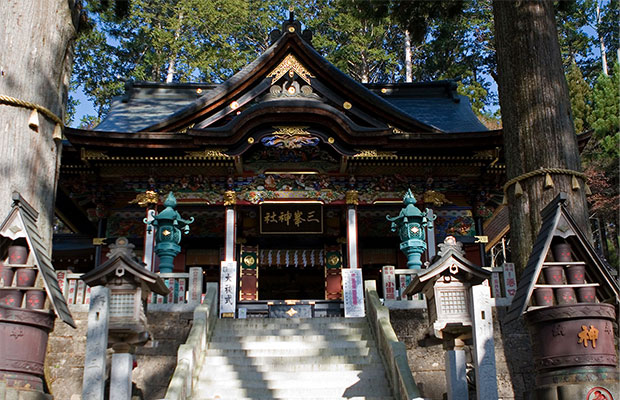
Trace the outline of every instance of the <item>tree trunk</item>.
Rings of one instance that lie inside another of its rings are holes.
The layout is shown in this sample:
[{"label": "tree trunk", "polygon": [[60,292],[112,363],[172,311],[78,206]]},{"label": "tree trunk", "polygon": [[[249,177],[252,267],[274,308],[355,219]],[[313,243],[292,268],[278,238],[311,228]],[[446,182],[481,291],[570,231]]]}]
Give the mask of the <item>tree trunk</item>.
[{"label": "tree trunk", "polygon": [[[35,103],[47,108],[63,120],[73,57],[73,43],[76,37],[79,12],[74,1],[5,0],[0,18],[0,94]],[[0,103],[0,174],[2,181],[0,188],[0,219],[4,219],[11,208],[11,193],[16,190],[39,212],[38,225],[45,244],[51,249],[52,224],[54,212],[54,204],[60,159],[61,145],[55,143],[52,136],[56,123],[39,113],[39,132],[29,128],[30,109]]]},{"label": "tree trunk", "polygon": [[405,72],[406,70],[405,82],[412,83],[412,57],[411,42],[409,30],[405,30]]},{"label": "tree trunk", "polygon": [[597,1],[596,13],[597,15],[597,32],[599,40],[600,49],[602,66],[603,73],[608,76],[608,70],[606,54],[606,48],[603,36],[600,32],[599,28],[602,21],[601,13],[600,10],[601,2]]},{"label": "tree trunk", "polygon": [[[498,85],[503,127],[508,180],[542,168],[561,168],[582,172],[576,138],[572,121],[568,88],[562,67],[552,1],[503,1],[495,0],[493,4],[494,11],[498,68]],[[515,197],[515,185],[507,189],[510,213],[512,257],[520,273],[526,265],[541,224],[540,211],[560,192],[566,192],[569,196],[568,206],[574,218],[587,235],[591,236],[584,190],[572,190],[571,175],[551,174],[555,187],[544,189],[545,175],[539,175],[520,181],[524,195]],[[585,182],[579,178],[580,187],[585,188]]]}]

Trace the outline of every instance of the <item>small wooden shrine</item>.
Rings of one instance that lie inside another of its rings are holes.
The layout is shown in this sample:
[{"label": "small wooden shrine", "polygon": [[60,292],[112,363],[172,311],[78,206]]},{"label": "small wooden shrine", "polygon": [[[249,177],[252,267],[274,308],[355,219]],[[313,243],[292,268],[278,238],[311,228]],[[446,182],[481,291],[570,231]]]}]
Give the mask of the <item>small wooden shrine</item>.
[{"label": "small wooden shrine", "polygon": [[[619,285],[565,207],[567,195],[561,192],[542,212],[542,225],[535,242],[526,268],[518,285],[516,294],[506,316],[506,321],[510,322],[523,315],[529,330],[537,375],[534,398],[544,400],[550,399],[597,398],[612,399],[611,393],[616,392],[619,385],[618,377],[617,334],[613,332],[617,324],[617,316],[620,294]],[[602,397],[593,396],[597,390]]]},{"label": "small wooden shrine", "polygon": [[42,399],[47,398],[44,393],[45,385],[43,378],[48,335],[54,327],[54,323],[56,316],[75,329],[75,324],[59,287],[54,269],[51,263],[49,248],[42,240],[37,223],[39,213],[18,193],[14,191],[12,209],[0,225],[0,380],[4,381],[8,387],[26,391],[25,396],[34,399]]},{"label": "small wooden shrine", "polygon": [[[342,300],[341,268],[362,268],[365,279],[378,279],[383,264],[404,268],[408,260],[399,251],[399,240],[384,216],[398,214],[404,193],[411,188],[421,208],[431,208],[435,221],[422,262],[432,259],[436,243],[451,235],[464,244],[467,257],[482,265],[482,224],[502,200],[501,184],[505,181],[501,130],[488,131],[473,114],[467,98],[456,93],[456,82],[360,84],[338,70],[313,49],[310,34],[292,17],[271,34],[272,44],[264,53],[223,84],[127,82],[125,94],[114,101],[107,117],[94,129],[66,129],[56,213],[70,234],[56,233],[55,263],[83,273],[91,269],[97,256],[94,249],[121,236],[129,238],[152,271],[158,270],[153,244],[143,220],[149,210],[162,210],[163,197],[172,191],[178,202],[177,209],[184,218],[195,217],[189,234],[183,237],[181,253],[173,260],[175,273],[197,265],[203,269],[206,281],[219,281],[222,260],[238,262],[237,304],[294,299],[338,304]],[[88,241],[99,238],[94,247]]]}]

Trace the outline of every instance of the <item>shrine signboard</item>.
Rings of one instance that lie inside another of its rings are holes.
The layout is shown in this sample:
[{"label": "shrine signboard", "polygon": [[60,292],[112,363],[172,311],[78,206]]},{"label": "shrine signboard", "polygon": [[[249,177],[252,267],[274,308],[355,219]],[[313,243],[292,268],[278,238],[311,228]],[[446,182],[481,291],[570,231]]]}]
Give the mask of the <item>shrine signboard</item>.
[{"label": "shrine signboard", "polygon": [[275,203],[264,203],[260,205],[260,230],[261,234],[319,234],[323,233],[323,215],[322,204],[312,203]]},{"label": "shrine signboard", "polygon": [[362,277],[362,269],[353,269],[346,268],[342,269],[344,305],[345,318],[356,317],[363,317],[365,316],[363,284]]},{"label": "shrine signboard", "polygon": [[221,264],[220,289],[220,317],[227,318],[234,318],[235,314],[236,304],[237,261],[222,261]]}]

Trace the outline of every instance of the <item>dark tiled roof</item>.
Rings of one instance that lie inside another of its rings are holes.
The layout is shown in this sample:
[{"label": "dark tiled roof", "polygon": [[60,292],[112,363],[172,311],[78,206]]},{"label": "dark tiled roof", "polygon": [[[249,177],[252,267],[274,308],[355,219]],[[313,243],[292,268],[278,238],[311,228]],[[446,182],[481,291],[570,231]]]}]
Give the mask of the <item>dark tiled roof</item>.
[{"label": "dark tiled roof", "polygon": [[[207,99],[219,91],[219,85],[203,85],[192,83],[171,85],[139,82],[131,85],[125,95],[114,99],[110,111],[106,117],[95,129],[96,131],[119,132],[137,132],[159,123],[193,103],[200,97]],[[474,115],[467,97],[434,90],[429,83],[414,90],[401,91],[398,95],[382,95],[371,90],[412,118],[429,125],[434,126],[446,132],[479,132],[488,130]],[[391,84],[390,88],[397,89],[405,88],[409,84]],[[445,85],[441,82],[437,84],[440,89]],[[203,90],[201,94],[196,94],[199,88]]]},{"label": "dark tiled roof", "polygon": [[460,102],[456,102],[448,98],[394,98],[386,97],[385,99],[412,117],[429,125],[437,127],[446,132],[475,132],[486,131],[487,129],[476,117],[472,111],[467,97],[459,95]]},{"label": "dark tiled roof", "polygon": [[[139,82],[127,86],[125,95],[115,98],[112,103],[110,111],[105,118],[95,129],[96,131],[119,132],[137,132],[161,121],[192,103],[198,98],[208,94],[217,87],[216,85],[191,83],[183,84],[166,84]],[[198,89],[202,90],[201,94],[196,93]]]},{"label": "dark tiled roof", "polygon": [[448,80],[443,81],[414,83],[388,84],[370,84],[365,86],[413,118],[429,125],[434,126],[446,132],[479,132],[488,130],[478,119],[473,112],[468,97],[456,94],[456,82]]}]

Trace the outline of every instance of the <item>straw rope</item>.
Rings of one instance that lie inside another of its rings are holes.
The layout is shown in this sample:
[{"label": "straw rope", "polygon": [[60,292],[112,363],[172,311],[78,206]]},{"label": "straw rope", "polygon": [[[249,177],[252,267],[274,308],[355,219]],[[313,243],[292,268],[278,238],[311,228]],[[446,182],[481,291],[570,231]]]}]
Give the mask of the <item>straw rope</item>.
[{"label": "straw rope", "polygon": [[504,194],[506,195],[509,187],[517,183],[535,176],[541,175],[552,174],[557,174],[570,175],[574,177],[582,178],[585,182],[586,176],[584,173],[568,169],[558,168],[541,168],[540,169],[531,171],[509,180],[503,187]]},{"label": "straw rope", "polygon": [[39,111],[45,116],[61,126],[65,126],[60,118],[47,108],[38,104],[22,100],[12,97],[0,94],[0,104],[13,105],[11,106],[22,107],[27,108]]}]

